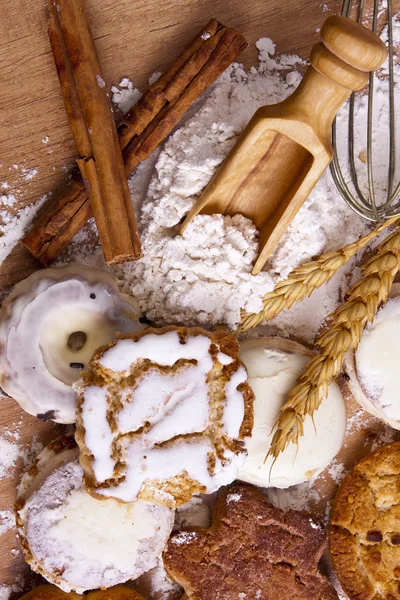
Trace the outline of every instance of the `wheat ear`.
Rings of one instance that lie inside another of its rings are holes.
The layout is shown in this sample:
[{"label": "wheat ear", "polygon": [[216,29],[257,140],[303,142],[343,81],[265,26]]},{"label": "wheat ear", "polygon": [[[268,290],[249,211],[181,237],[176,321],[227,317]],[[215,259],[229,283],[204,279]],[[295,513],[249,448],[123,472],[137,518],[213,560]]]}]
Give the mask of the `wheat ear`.
[{"label": "wheat ear", "polygon": [[265,295],[263,299],[263,309],[258,313],[247,313],[243,311],[237,333],[243,332],[273,318],[283,310],[290,307],[296,302],[302,301],[306,296],[310,296],[314,290],[318,288],[331,279],[337,271],[341,267],[360,250],[368,244],[387,227],[395,224],[399,225],[400,221],[397,216],[387,220],[370,232],[356,241],[345,246],[340,250],[322,255],[317,259],[307,262],[291,271],[287,279],[277,283],[273,291]]},{"label": "wheat ear", "polygon": [[303,424],[307,415],[312,416],[328,393],[328,386],[338,375],[341,371],[345,355],[349,349],[357,347],[366,324],[373,321],[379,305],[387,300],[394,278],[400,267],[400,227],[377,247],[376,252],[362,268],[363,276],[348,292],[346,301],[329,316],[331,323],[327,331],[318,338],[316,342],[321,351],[309,362],[280,412],[280,416],[276,426],[269,454],[276,458],[287,446],[290,442],[297,443],[299,436],[303,436]]}]

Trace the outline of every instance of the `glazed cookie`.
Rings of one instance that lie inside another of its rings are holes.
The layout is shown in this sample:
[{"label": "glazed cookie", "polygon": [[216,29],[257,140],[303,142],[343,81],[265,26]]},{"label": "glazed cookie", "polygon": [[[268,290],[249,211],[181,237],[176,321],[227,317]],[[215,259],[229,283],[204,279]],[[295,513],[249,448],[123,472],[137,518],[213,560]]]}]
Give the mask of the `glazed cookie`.
[{"label": "glazed cookie", "polygon": [[78,462],[78,449],[72,436],[65,436],[50,444],[36,459],[34,465],[24,476],[19,487],[16,508],[18,534],[27,560],[35,572],[39,573],[66,592],[75,591],[79,593],[96,588],[107,588],[138,577],[155,566],[173,526],[173,510],[143,501],[125,504],[109,499],[102,502],[96,500],[85,491],[82,484],[83,471]]},{"label": "glazed cookie", "polygon": [[15,286],[13,291],[5,300],[0,312],[0,384],[4,391],[15,399],[25,411],[42,419],[51,419],[61,423],[75,423],[76,395],[71,385],[80,377],[81,370],[86,368],[91,356],[98,347],[113,340],[117,331],[128,332],[142,328],[138,322],[139,308],[135,299],[119,292],[116,279],[109,273],[76,265],[41,270]]},{"label": "glazed cookie", "polygon": [[256,489],[248,486],[236,485],[222,493],[216,504],[211,529],[194,528],[173,533],[163,557],[166,569],[170,576],[183,586],[188,600],[233,600],[250,598],[260,600],[337,600],[337,595],[327,580],[318,570],[318,563],[325,546],[325,535],[324,528],[312,520],[308,515],[294,511],[285,512],[275,507]]},{"label": "glazed cookie", "polygon": [[358,463],[342,483],[335,498],[330,520],[330,552],[336,573],[345,592],[350,600],[394,600],[400,597],[400,442],[396,442],[376,450]]},{"label": "glazed cookie", "polygon": [[276,459],[270,456],[266,459],[273,438],[273,428],[279,416],[279,412],[305,366],[314,355],[308,348],[296,342],[278,337],[262,337],[241,341],[240,355],[248,370],[250,384],[255,394],[254,414],[255,423],[252,434],[246,444],[248,455],[238,474],[238,479],[264,487],[286,488],[309,480],[317,475],[331,462],[342,446],[346,430],[346,408],[339,386],[333,382],[329,387],[329,393],[311,419],[308,415],[304,422],[304,435],[300,437],[298,444],[291,443]]},{"label": "glazed cookie", "polygon": [[400,387],[398,379],[398,348],[400,336],[400,283],[395,283],[392,287],[389,299],[385,305],[380,308],[373,323],[369,323],[364,331],[358,348],[349,352],[345,361],[345,370],[349,378],[348,385],[356,401],[366,410],[395,429],[400,429]]},{"label": "glazed cookie", "polygon": [[76,386],[78,393],[77,427],[76,438],[80,448],[80,459],[85,472],[85,483],[89,492],[100,498],[112,497],[128,503],[139,498],[174,507],[184,504],[197,492],[209,493],[234,480],[245,458],[244,440],[251,434],[253,423],[253,394],[247,382],[247,372],[239,357],[237,340],[225,331],[211,333],[199,328],[183,328],[166,327],[120,337],[110,345],[96,352],[83,378]]}]

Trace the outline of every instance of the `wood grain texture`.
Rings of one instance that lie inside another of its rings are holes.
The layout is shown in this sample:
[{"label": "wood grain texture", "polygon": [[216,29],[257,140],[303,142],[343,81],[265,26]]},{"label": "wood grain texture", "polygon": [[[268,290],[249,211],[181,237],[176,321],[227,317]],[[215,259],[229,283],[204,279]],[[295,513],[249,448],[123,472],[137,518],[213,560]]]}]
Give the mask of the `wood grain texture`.
[{"label": "wood grain texture", "polygon": [[[307,58],[311,47],[318,39],[317,29],[329,14],[319,0],[301,0],[285,3],[280,0],[164,0],[87,0],[86,4],[107,86],[117,83],[125,75],[143,90],[150,75],[157,70],[163,70],[181,51],[211,16],[239,30],[249,40],[250,48],[242,55],[246,66],[256,61],[255,41],[262,36],[270,36],[277,44],[277,51],[292,52]],[[20,207],[35,202],[42,194],[51,192],[64,179],[66,170],[74,164],[76,153],[66,117],[46,30],[46,4],[44,0],[1,0],[0,41],[0,182],[8,182],[10,191],[18,198]],[[49,423],[42,423],[22,412],[13,400],[1,397],[0,436],[6,428],[14,429],[19,424],[21,447],[30,448],[34,437],[46,443],[58,434],[61,428]],[[16,546],[15,534],[12,530],[0,538],[0,584],[12,584],[17,576],[24,573],[23,562],[10,553]],[[9,509],[13,503],[22,465],[21,460],[11,476],[0,480],[0,510]],[[17,246],[9,271],[20,268],[27,274],[38,266]],[[332,11],[339,10],[340,0],[328,0],[325,5]],[[28,181],[23,169],[37,169],[37,175]],[[370,435],[367,429],[362,435],[362,441]],[[359,443],[354,440],[354,446],[358,453]],[[49,138],[47,144],[41,140]]]}]

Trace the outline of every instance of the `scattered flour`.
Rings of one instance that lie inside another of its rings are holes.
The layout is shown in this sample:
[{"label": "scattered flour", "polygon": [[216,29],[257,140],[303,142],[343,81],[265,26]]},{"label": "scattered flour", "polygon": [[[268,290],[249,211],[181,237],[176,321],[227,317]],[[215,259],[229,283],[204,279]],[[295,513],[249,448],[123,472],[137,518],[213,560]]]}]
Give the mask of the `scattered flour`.
[{"label": "scattered flour", "polygon": [[47,198],[45,194],[33,207],[30,205],[17,210],[18,201],[14,194],[6,194],[0,195],[0,265],[11,251],[15,244],[19,241],[28,225],[32,222],[34,215]]},{"label": "scattered flour", "polygon": [[4,585],[0,584],[0,600],[9,600],[10,596],[13,594],[22,592],[24,589],[24,580],[22,576],[18,576],[14,584],[12,585]]},{"label": "scattered flour", "polygon": [[13,511],[9,509],[4,509],[6,510],[0,510],[0,537],[9,530],[15,527],[16,524],[14,512]]},{"label": "scattered flour", "polygon": [[124,114],[128,112],[131,107],[140,99],[142,95],[138,89],[133,87],[132,81],[127,78],[123,78],[120,82],[118,86],[111,86],[112,97],[112,101],[117,107],[120,112]]},{"label": "scattered flour", "polygon": [[346,470],[344,464],[339,462],[337,459],[333,459],[330,465],[329,464],[328,472],[333,481],[337,484],[337,485],[341,483],[346,474]]},{"label": "scattered flour", "polygon": [[[286,277],[292,269],[315,255],[341,247],[366,232],[369,227],[347,207],[337,192],[329,172],[325,174],[297,215],[263,272],[255,277],[250,275],[252,263],[257,252],[257,230],[245,217],[199,216],[182,236],[177,235],[180,223],[202,192],[257,108],[264,104],[279,102],[293,92],[300,80],[301,59],[292,55],[274,57],[275,47],[271,40],[264,38],[257,43],[260,64],[247,72],[238,64],[231,66],[210,89],[198,111],[171,135],[162,148],[136,170],[129,183],[139,221],[145,258],[138,262],[114,269],[123,287],[138,297],[143,312],[157,323],[203,324],[209,326],[224,322],[234,329],[239,320],[241,307],[251,311],[260,310],[262,297],[278,280]],[[268,331],[296,335],[311,342],[325,316],[337,306],[342,289],[348,285],[348,275],[355,267],[357,261],[351,261],[330,282],[314,293],[312,297],[284,312],[269,324]],[[7,182],[3,182],[0,200],[0,261],[5,258],[33,216],[31,206],[20,210],[15,217],[10,216],[10,208],[16,210],[17,202]],[[385,82],[378,83],[376,92],[374,141],[378,150],[373,153],[377,189],[383,191],[386,184],[387,98]],[[268,489],[266,493],[272,502],[283,509],[308,510],[321,499],[312,481],[286,490]],[[93,223],[75,238],[67,259],[103,265],[100,248],[87,243],[87,232],[96,231]],[[357,167],[360,171],[361,186],[365,186],[366,177],[363,160],[365,148],[366,99],[358,97],[355,110]],[[114,103],[125,113],[141,95],[126,78],[112,88]],[[22,450],[8,438],[0,437],[0,478],[12,468]],[[153,596],[165,600],[177,586],[169,581],[160,563],[152,578]],[[205,513],[195,501],[190,507],[182,507],[177,516],[177,526],[205,518]],[[347,114],[344,108],[338,116],[339,152],[345,158],[347,142]],[[334,461],[330,468],[330,475],[338,483],[344,474],[344,466]],[[0,587],[0,600],[7,600],[11,592],[22,589],[17,582],[14,588]],[[389,429],[376,441],[376,445],[393,440],[394,432]],[[10,516],[0,514],[0,527],[12,527]],[[350,430],[358,429],[359,421],[356,416],[348,425]],[[400,21],[395,21],[395,39],[400,40]],[[183,543],[188,533],[175,541]],[[394,77],[398,80],[399,66]]]},{"label": "scattered flour", "polygon": [[[252,262],[257,253],[257,232],[252,223],[242,217],[198,216],[182,235],[178,235],[180,223],[206,186],[256,109],[263,104],[278,102],[294,91],[300,77],[296,69],[301,59],[291,56],[272,58],[275,48],[270,39],[264,38],[257,43],[260,54],[260,65],[246,73],[240,65],[233,65],[219,80],[198,112],[169,138],[162,149],[141,208],[140,223],[144,260],[114,269],[124,289],[136,295],[143,311],[149,319],[160,325],[167,323],[213,325],[226,323],[233,329],[240,319],[240,308],[255,312],[261,309],[262,296],[273,288],[275,281],[286,277],[293,268],[320,253],[338,248],[356,239],[368,230],[368,225],[350,210],[340,197],[329,172],[324,175],[298,214],[263,272],[255,277],[251,275]],[[296,335],[308,341],[312,341],[324,317],[335,309],[339,301],[342,287],[346,286],[345,276],[355,267],[354,259],[311,298],[283,313],[269,324],[270,331]],[[376,135],[382,136],[379,146],[384,146],[387,133],[384,105],[387,99],[384,83],[378,83],[376,97]],[[360,154],[365,146],[366,98],[357,100],[355,113],[357,148]],[[377,188],[385,185],[387,157],[384,150],[374,154]],[[347,111],[342,111],[338,126],[341,141],[340,152],[347,144]],[[367,177],[361,167],[361,180]],[[135,185],[131,183],[131,190],[135,196]]]},{"label": "scattered flour", "polygon": [[[10,440],[5,437],[1,436],[0,439],[0,480],[8,476],[20,457],[22,456],[22,450],[18,444]],[[0,530],[1,532],[1,525]]]}]

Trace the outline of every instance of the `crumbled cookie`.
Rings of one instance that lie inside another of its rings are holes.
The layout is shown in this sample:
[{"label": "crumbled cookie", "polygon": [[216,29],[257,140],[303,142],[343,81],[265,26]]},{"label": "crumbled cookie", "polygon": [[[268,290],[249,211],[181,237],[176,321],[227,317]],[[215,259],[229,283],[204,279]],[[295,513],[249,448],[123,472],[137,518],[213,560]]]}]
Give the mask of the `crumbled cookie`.
[{"label": "crumbled cookie", "polygon": [[341,484],[334,501],[330,522],[330,551],[334,567],[341,584],[350,600],[395,600],[400,598],[400,442],[395,442],[375,451],[359,462]]},{"label": "crumbled cookie", "polygon": [[171,536],[166,550],[163,555],[164,564],[169,575],[184,587],[188,600],[279,600],[335,600],[337,596],[327,579],[318,571],[318,563],[325,546],[325,535],[324,528],[312,520],[308,515],[294,511],[285,512],[275,507],[255,488],[243,485],[235,485],[222,493],[215,507],[212,526],[208,529],[194,528],[177,532]]},{"label": "crumbled cookie", "polygon": [[200,328],[166,327],[118,337],[114,343],[99,349],[93,357],[88,371],[77,386],[78,400],[76,439],[80,448],[80,461],[85,473],[85,484],[88,491],[97,498],[111,497],[124,502],[132,502],[138,498],[174,508],[188,502],[195,492],[211,493],[234,480],[246,457],[244,440],[251,435],[253,424],[253,405],[254,395],[247,381],[247,372],[239,357],[239,346],[235,337],[223,330],[208,332]]}]

